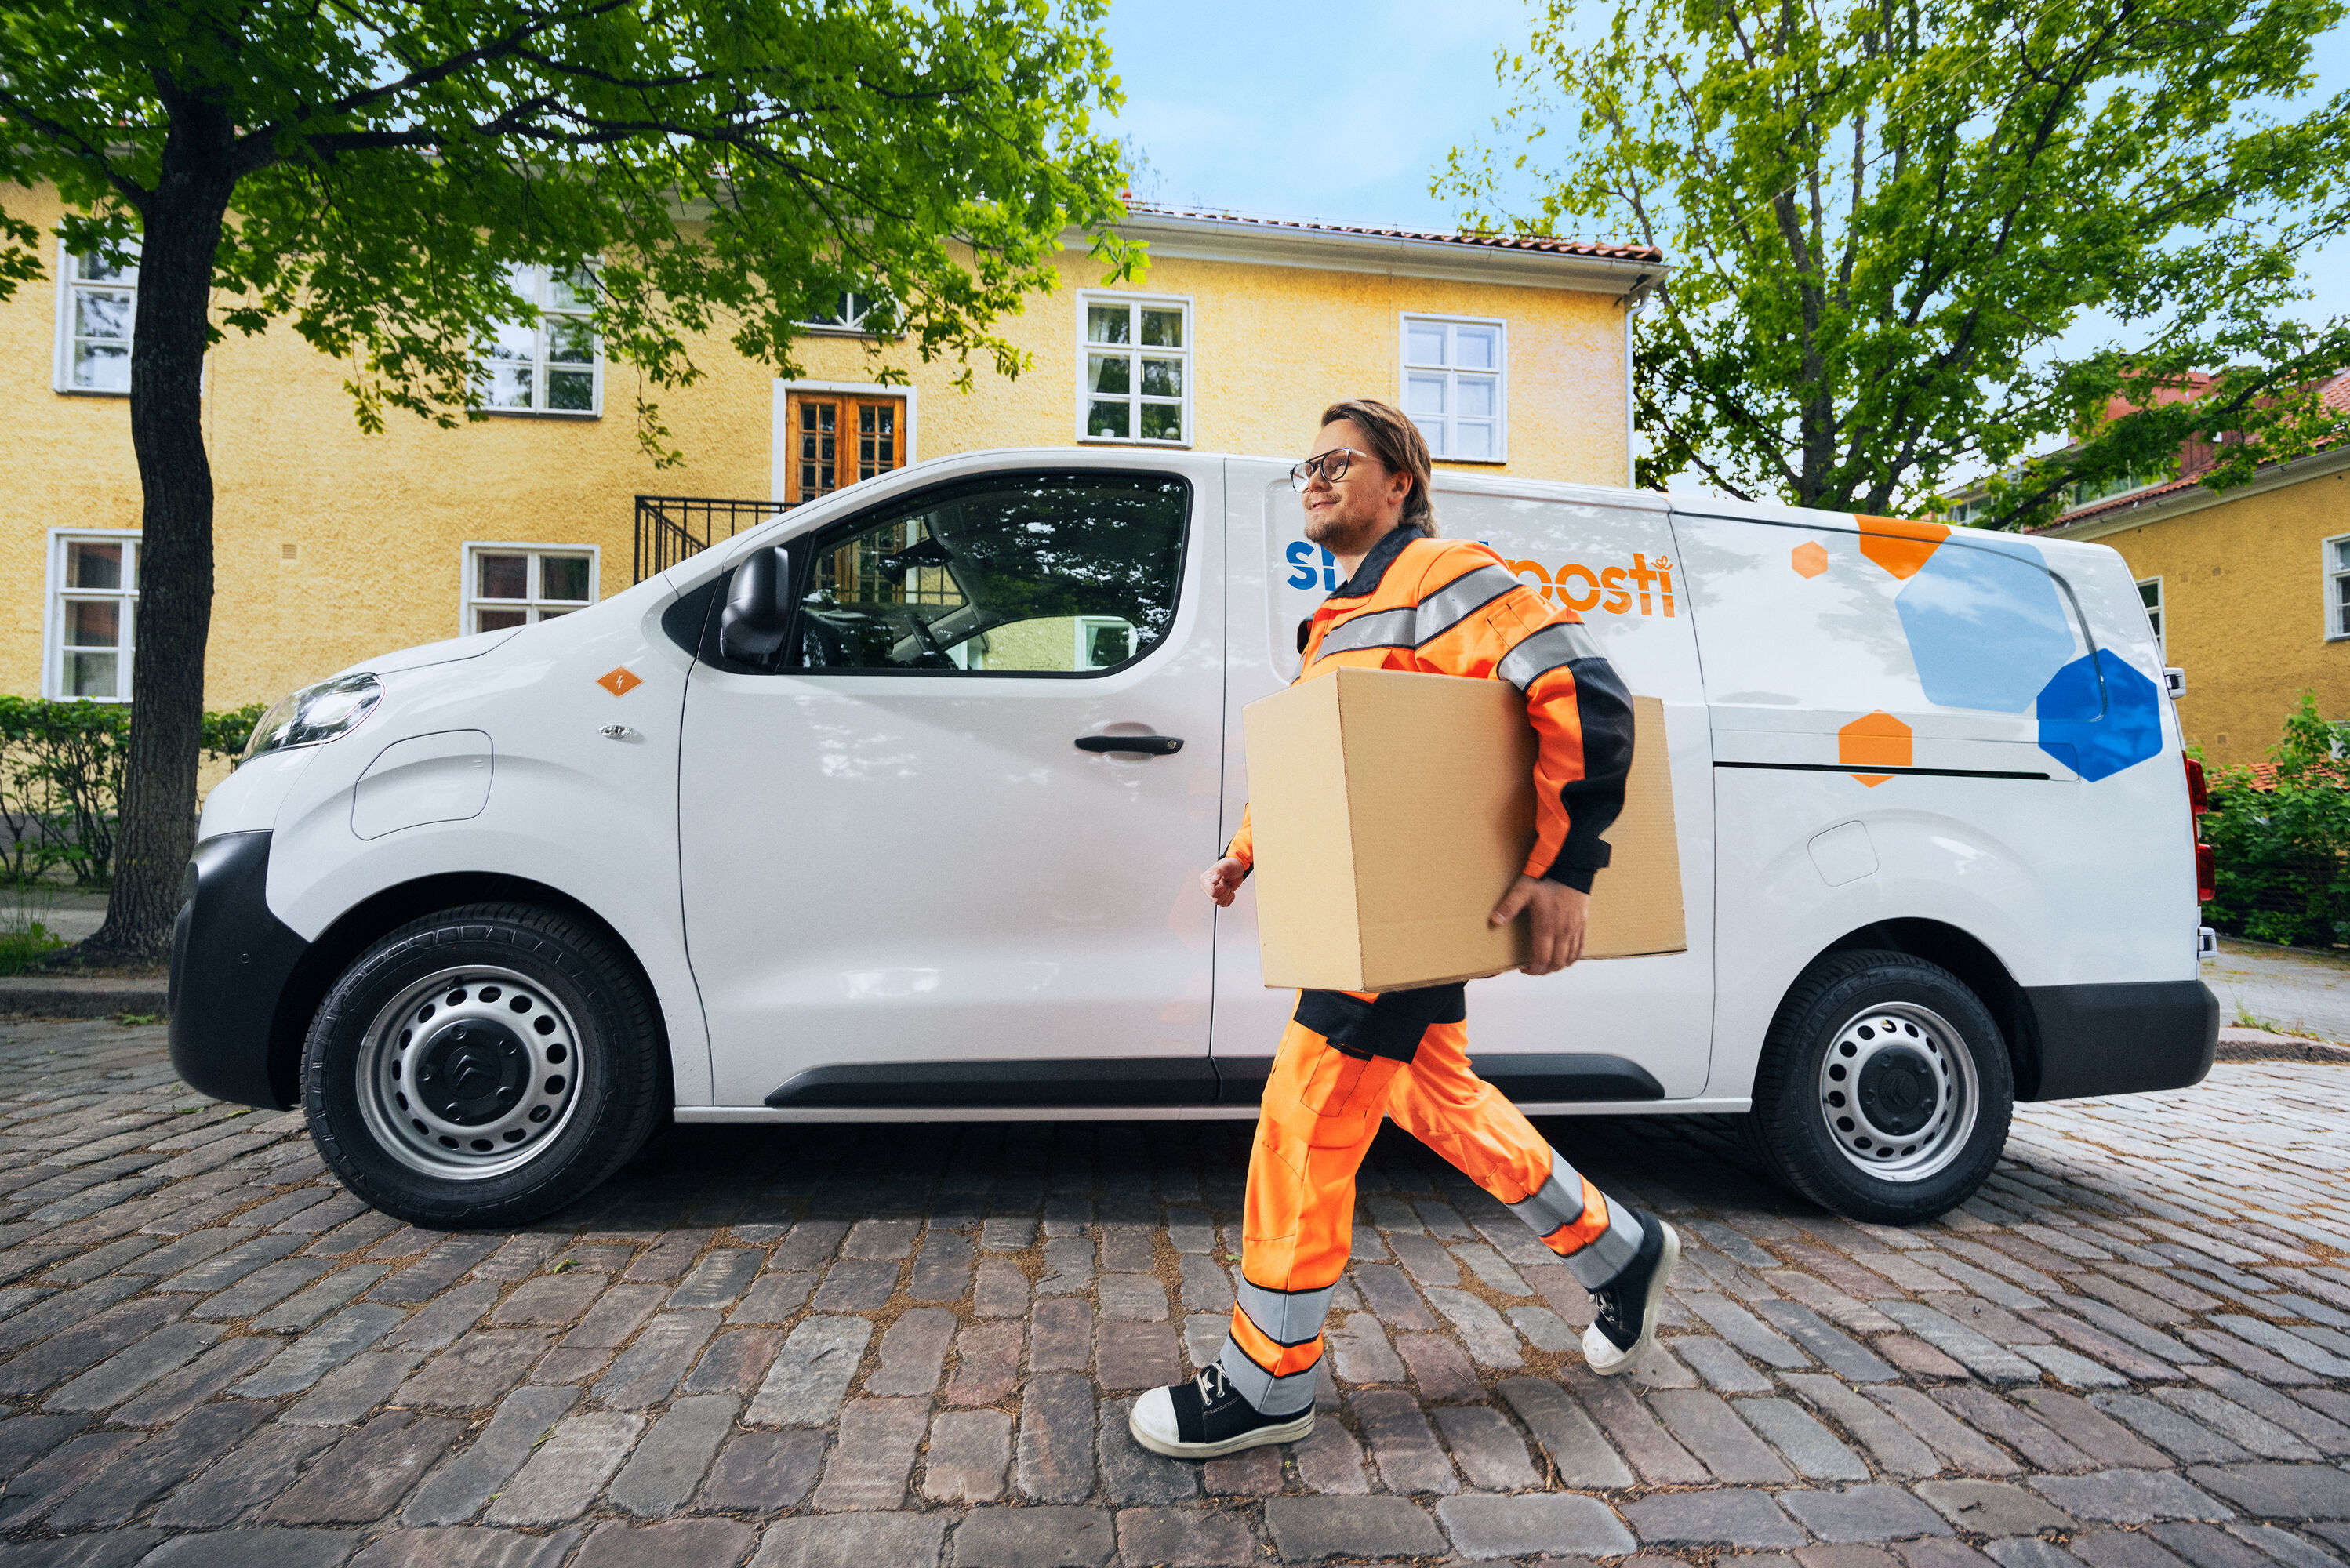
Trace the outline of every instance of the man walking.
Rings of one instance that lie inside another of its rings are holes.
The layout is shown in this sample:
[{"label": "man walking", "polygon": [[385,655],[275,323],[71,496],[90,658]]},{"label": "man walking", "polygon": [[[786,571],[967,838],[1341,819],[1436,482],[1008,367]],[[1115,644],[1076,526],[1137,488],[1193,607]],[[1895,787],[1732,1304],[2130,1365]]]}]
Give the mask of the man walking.
[{"label": "man walking", "polygon": [[[1637,1362],[1653,1342],[1655,1312],[1679,1254],[1677,1234],[1659,1218],[1609,1199],[1552,1149],[1516,1107],[1474,1074],[1466,1053],[1465,987],[1458,984],[1378,994],[1304,991],[1266,1085],[1248,1171],[1238,1301],[1221,1357],[1191,1381],[1143,1394],[1129,1417],[1139,1444],[1161,1454],[1203,1459],[1309,1434],[1324,1315],[1349,1254],[1356,1173],[1384,1116],[1421,1139],[1522,1217],[1595,1297],[1595,1321],[1583,1340],[1590,1369],[1609,1376]],[[1344,665],[1509,680],[1523,692],[1538,739],[1536,838],[1522,874],[1490,917],[1499,926],[1528,912],[1534,945],[1525,973],[1548,975],[1573,963],[1582,953],[1590,887],[1610,854],[1600,836],[1619,813],[1634,742],[1629,697],[1573,612],[1550,607],[1482,545],[1437,539],[1426,442],[1403,413],[1380,401],[1355,399],[1326,410],[1315,452],[1292,472],[1305,504],[1306,538],[1332,553],[1350,576],[1300,629],[1303,681]],[[1201,879],[1217,905],[1229,906],[1253,865],[1253,831],[1246,815],[1226,854]]]}]

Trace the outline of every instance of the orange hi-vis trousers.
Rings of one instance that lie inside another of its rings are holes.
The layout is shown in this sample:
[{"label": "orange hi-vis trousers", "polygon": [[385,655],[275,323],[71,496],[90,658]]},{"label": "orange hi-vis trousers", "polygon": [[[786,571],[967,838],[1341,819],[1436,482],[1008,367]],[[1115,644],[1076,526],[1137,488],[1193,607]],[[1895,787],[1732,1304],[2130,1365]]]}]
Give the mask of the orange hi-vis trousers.
[{"label": "orange hi-vis trousers", "polygon": [[1391,1118],[1520,1215],[1589,1290],[1607,1283],[1632,1258],[1643,1235],[1638,1219],[1585,1179],[1537,1134],[1522,1111],[1472,1071],[1466,1050],[1465,1023],[1430,1024],[1410,1062],[1345,1054],[1294,1020],[1285,1032],[1264,1094],[1248,1172],[1243,1220],[1243,1279],[1219,1366],[1253,1407],[1267,1415],[1292,1415],[1311,1406],[1327,1305],[1349,1256],[1357,1172],[1384,1117]]}]

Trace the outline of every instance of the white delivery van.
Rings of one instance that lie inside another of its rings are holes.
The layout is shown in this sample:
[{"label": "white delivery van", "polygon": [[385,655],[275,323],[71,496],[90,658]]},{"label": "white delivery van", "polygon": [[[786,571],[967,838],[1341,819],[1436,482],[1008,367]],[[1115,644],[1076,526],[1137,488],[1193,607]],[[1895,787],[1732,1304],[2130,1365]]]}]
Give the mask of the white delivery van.
[{"label": "white delivery van", "polygon": [[[657,1122],[1252,1116],[1292,995],[1262,986],[1252,892],[1220,914],[1198,888],[1249,798],[1240,711],[1295,673],[1298,623],[1339,580],[1335,562],[1305,541],[1286,462],[1175,452],[984,452],[918,465],[806,504],[576,615],[388,655],[286,699],[259,724],[241,767],[208,797],[174,946],[170,1011],[173,1062],[197,1090],[263,1107],[304,1106],[321,1152],[355,1193],[392,1215],[433,1227],[518,1223],[572,1200],[625,1162]],[[2140,600],[2121,558],[2106,547],[1782,508],[1442,473],[1435,495],[1444,534],[1489,543],[1526,583],[1580,612],[1632,691],[1662,701],[1688,947],[1479,983],[1471,1001],[1477,1067],[1532,1113],[1748,1113],[1757,1148],[1788,1184],[1843,1214],[1897,1222],[1948,1210],[1992,1168],[2016,1101],[2190,1085],[2213,1060],[2218,1005],[2202,982],[2190,776]]]}]

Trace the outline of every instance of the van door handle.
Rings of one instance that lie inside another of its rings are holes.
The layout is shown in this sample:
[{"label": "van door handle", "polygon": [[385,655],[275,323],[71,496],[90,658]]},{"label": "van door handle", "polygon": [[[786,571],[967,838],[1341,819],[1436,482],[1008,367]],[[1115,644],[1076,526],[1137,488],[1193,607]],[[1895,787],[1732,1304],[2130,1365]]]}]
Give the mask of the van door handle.
[{"label": "van door handle", "polygon": [[1097,753],[1127,753],[1154,755],[1170,755],[1180,751],[1184,743],[1180,738],[1162,735],[1096,735],[1078,736],[1074,742],[1078,749]]}]

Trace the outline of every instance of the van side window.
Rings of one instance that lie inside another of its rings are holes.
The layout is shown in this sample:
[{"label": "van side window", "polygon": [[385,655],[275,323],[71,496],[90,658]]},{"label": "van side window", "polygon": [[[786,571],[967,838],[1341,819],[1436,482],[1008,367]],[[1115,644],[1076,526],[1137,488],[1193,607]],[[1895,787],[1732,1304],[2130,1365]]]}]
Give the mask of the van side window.
[{"label": "van side window", "polygon": [[795,637],[798,664],[804,670],[1084,675],[1113,670],[1149,652],[1171,627],[1180,571],[1191,486],[1172,474],[1079,472],[995,474],[927,493],[877,518],[871,514],[815,541]]}]

